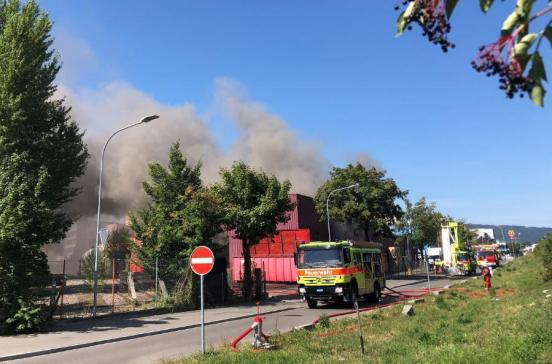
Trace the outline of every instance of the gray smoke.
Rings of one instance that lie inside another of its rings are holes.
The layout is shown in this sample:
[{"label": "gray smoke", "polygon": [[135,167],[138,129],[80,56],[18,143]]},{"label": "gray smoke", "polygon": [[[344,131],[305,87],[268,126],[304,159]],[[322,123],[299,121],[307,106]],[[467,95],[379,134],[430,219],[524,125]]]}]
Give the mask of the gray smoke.
[{"label": "gray smoke", "polygon": [[129,124],[148,114],[159,114],[161,118],[150,123],[134,127],[114,137],[107,148],[104,160],[104,174],[102,200],[102,212],[120,217],[142,205],[145,197],[142,188],[142,182],[147,179],[147,164],[154,160],[165,163],[170,145],[180,139],[182,152],[191,163],[202,162],[202,174],[206,183],[217,181],[220,167],[229,167],[235,160],[242,160],[256,168],[291,181],[293,192],[312,195],[327,176],[330,165],[320,152],[321,146],[306,140],[291,131],[285,121],[260,104],[248,100],[239,84],[224,77],[215,82],[215,112],[229,117],[237,132],[237,139],[224,151],[217,142],[208,118],[200,117],[192,104],[173,106],[163,104],[125,83],[111,83],[97,90],[78,92],[60,85],[57,96],[66,98],[67,105],[72,106],[72,116],[86,132],[85,137],[91,156],[86,173],[78,182],[83,192],[67,206],[72,215],[76,217],[93,215],[96,210],[101,148],[110,134],[119,128]]}]

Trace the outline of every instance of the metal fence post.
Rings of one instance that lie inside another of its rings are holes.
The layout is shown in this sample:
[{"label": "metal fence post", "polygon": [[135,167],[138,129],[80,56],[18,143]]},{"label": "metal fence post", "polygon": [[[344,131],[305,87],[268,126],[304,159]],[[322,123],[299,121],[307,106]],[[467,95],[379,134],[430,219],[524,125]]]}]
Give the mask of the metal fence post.
[{"label": "metal fence post", "polygon": [[158,295],[158,258],[156,255],[155,266],[155,307],[157,307]]}]

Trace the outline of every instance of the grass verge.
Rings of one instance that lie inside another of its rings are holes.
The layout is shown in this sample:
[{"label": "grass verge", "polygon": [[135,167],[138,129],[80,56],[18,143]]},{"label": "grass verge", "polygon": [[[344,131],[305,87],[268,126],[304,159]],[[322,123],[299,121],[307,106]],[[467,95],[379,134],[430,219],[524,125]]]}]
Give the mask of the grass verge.
[{"label": "grass verge", "polygon": [[547,298],[543,290],[549,289],[552,294],[552,282],[542,282],[542,265],[535,256],[530,255],[519,259],[512,263],[495,271],[492,291],[484,293],[482,279],[471,280],[439,296],[426,297],[427,304],[415,305],[415,316],[401,316],[402,305],[361,317],[366,351],[364,358],[360,356],[359,342],[355,319],[346,319],[333,322],[327,327],[320,327],[312,331],[302,330],[272,337],[271,342],[277,347],[269,351],[253,351],[248,343],[241,345],[237,354],[226,348],[210,351],[204,356],[198,355],[166,363],[176,364],[195,363],[334,363],[345,362],[396,363],[467,363],[474,362],[497,363],[552,363],[552,298]]}]

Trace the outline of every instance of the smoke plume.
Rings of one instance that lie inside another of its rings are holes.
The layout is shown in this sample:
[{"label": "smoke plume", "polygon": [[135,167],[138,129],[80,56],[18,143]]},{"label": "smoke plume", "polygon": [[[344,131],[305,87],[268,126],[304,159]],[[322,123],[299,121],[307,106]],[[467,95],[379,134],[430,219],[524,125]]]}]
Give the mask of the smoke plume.
[{"label": "smoke plume", "polygon": [[72,106],[72,116],[86,132],[85,139],[91,155],[86,173],[77,183],[83,192],[67,206],[73,217],[93,215],[96,209],[101,149],[112,132],[137,120],[144,115],[159,114],[161,119],[125,131],[111,140],[105,152],[102,197],[102,212],[116,216],[123,216],[130,210],[138,208],[144,201],[142,182],[147,179],[147,164],[154,160],[165,163],[170,145],[179,139],[183,153],[190,163],[202,162],[202,176],[206,183],[217,181],[220,168],[230,166],[235,160],[240,160],[266,172],[291,181],[293,192],[312,195],[326,177],[331,164],[322,156],[319,145],[303,140],[289,128],[285,121],[260,104],[249,100],[240,85],[231,79],[221,78],[215,82],[215,112],[228,116],[237,132],[237,139],[225,151],[220,147],[208,119],[199,116],[193,104],[173,106],[163,104],[125,83],[110,83],[97,90],[76,91],[66,86],[59,86],[57,97],[65,97],[67,105]]}]

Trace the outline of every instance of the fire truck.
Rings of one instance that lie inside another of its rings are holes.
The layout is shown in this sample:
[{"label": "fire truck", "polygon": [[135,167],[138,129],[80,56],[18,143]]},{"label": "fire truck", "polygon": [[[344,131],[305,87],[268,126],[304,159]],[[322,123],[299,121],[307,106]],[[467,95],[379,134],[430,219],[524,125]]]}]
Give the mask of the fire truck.
[{"label": "fire truck", "polygon": [[500,258],[499,253],[497,249],[494,245],[479,245],[472,247],[475,249],[477,257],[477,264],[480,268],[487,267],[495,268],[499,266],[499,262]]},{"label": "fire truck", "polygon": [[377,302],[380,298],[382,290],[385,286],[385,280],[382,268],[382,246],[378,243],[358,241],[343,241],[341,242],[312,242],[298,246],[298,251],[295,257],[297,268],[297,281],[299,294],[305,298],[309,308],[316,308],[319,301],[348,302],[354,302],[362,295],[365,300]]},{"label": "fire truck", "polygon": [[441,227],[441,238],[443,259],[438,261],[435,263],[436,271],[443,272],[449,275],[464,275],[475,274],[477,266],[472,252],[462,240],[459,234],[459,227],[457,222],[449,222]]}]

